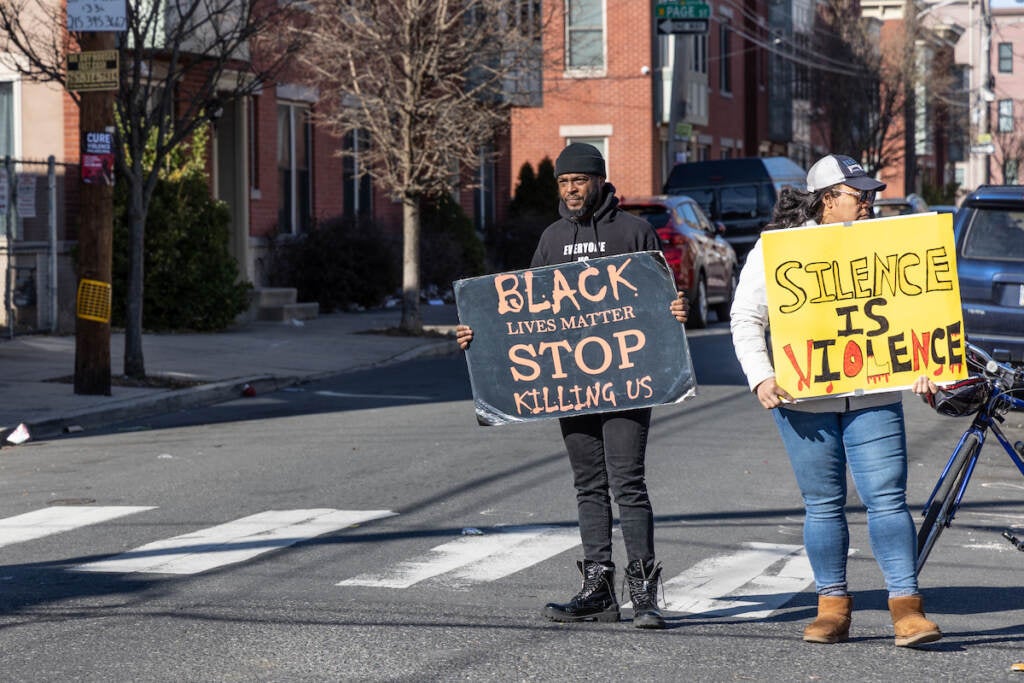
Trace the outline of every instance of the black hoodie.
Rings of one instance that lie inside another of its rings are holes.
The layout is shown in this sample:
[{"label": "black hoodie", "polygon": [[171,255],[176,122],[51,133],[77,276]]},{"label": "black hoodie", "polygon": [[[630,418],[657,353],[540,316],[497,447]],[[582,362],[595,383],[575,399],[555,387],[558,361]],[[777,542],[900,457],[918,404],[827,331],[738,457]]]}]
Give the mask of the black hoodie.
[{"label": "black hoodie", "polygon": [[660,251],[660,239],[651,224],[644,220],[619,209],[614,187],[606,182],[601,189],[602,198],[592,217],[582,223],[570,218],[568,209],[562,200],[558,205],[562,218],[546,228],[540,238],[531,263],[531,267],[545,266],[592,258],[643,251]]}]

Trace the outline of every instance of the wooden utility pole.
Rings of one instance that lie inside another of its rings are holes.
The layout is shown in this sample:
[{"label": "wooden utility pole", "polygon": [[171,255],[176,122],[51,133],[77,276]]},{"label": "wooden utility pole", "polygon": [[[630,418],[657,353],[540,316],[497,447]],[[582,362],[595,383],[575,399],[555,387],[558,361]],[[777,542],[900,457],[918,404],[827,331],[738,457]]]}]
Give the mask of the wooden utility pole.
[{"label": "wooden utility pole", "polygon": [[[74,388],[76,394],[111,395],[110,313],[112,266],[113,188],[112,175],[104,173],[85,182],[85,172],[80,186],[80,223],[78,239],[78,298],[76,306],[76,342]],[[109,90],[80,92],[80,143],[82,147],[82,167],[85,171],[85,152],[90,133],[111,133],[115,124],[114,111],[114,92]],[[115,33],[107,31],[82,33],[81,48],[83,52],[115,49]]]}]

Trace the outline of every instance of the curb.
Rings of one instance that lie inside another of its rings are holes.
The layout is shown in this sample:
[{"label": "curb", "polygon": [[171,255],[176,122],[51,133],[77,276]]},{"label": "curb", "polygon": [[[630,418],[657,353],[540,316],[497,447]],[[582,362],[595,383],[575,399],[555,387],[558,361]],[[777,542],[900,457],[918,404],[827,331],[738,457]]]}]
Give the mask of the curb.
[{"label": "curb", "polygon": [[[243,391],[247,385],[258,395],[274,392],[292,386],[349,373],[382,367],[415,359],[442,356],[459,350],[455,340],[442,340],[425,344],[402,352],[391,357],[358,366],[325,371],[299,376],[254,375],[213,382],[190,388],[164,390],[145,396],[136,396],[114,400],[100,407],[86,409],[25,424],[33,441],[86,432],[128,420],[175,412],[182,410],[213,405],[243,397]],[[0,434],[1,440],[7,434]],[[11,445],[2,443],[5,448]]]}]

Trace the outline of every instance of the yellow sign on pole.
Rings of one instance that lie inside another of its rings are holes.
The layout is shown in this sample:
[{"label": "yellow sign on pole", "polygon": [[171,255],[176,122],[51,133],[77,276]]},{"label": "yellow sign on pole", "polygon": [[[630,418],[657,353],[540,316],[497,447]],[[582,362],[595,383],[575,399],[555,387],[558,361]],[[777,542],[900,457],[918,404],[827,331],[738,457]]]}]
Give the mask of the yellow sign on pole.
[{"label": "yellow sign on pole", "polygon": [[118,50],[105,50],[103,51],[93,51],[67,54],[67,90],[72,91],[92,91],[117,90],[119,82],[118,63]]},{"label": "yellow sign on pole", "polygon": [[77,317],[84,319],[102,323],[109,323],[111,315],[111,295],[112,289],[111,284],[89,279],[82,279],[79,283],[76,309]]},{"label": "yellow sign on pole", "polygon": [[795,229],[766,231],[762,235],[773,358],[777,382],[796,399],[851,395],[909,388],[921,374],[940,384],[964,378],[968,374],[964,357],[964,334],[951,215],[932,213]]}]

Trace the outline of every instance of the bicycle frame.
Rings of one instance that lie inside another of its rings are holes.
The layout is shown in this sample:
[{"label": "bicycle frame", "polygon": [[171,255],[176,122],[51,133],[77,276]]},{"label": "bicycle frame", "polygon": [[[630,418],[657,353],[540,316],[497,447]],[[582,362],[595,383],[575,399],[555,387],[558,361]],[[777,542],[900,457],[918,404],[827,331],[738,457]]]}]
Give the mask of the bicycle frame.
[{"label": "bicycle frame", "polygon": [[[972,424],[965,430],[925,504],[924,511],[928,509],[949,473],[950,469],[971,433],[977,438],[979,444],[974,456],[968,464],[968,468],[955,498],[944,526],[948,527],[953,520],[985,443],[987,430],[991,430],[1010,458],[1024,477],[1024,462],[997,424],[997,420],[986,405],[974,418]],[[1000,391],[989,400],[1005,403],[1017,409],[1024,409],[1024,401]]]},{"label": "bicycle frame", "polygon": [[[921,570],[942,530],[950,526],[959,508],[990,430],[1023,477],[1024,475],[1024,448],[1021,443],[1011,444],[1001,429],[1002,415],[1014,408],[1024,410],[1024,400],[1013,395],[1015,383],[1024,380],[1024,371],[996,362],[981,350],[967,342],[969,361],[983,368],[991,393],[984,405],[974,414],[970,426],[964,431],[922,509],[924,519],[918,534],[917,572]],[[973,448],[973,453],[964,453],[964,448]]]}]

